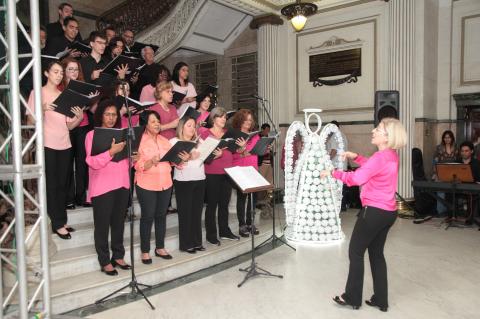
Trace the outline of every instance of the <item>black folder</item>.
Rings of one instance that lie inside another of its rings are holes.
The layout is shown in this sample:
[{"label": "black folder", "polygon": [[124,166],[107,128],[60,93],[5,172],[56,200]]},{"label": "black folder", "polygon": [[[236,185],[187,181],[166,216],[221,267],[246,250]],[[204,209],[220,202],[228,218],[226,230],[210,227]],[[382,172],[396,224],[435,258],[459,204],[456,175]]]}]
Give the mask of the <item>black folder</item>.
[{"label": "black folder", "polygon": [[226,113],[226,117],[227,121],[234,116],[237,112],[237,110],[233,110],[235,111],[229,111]]},{"label": "black folder", "polygon": [[89,83],[75,80],[70,80],[66,88],[84,95],[88,95],[97,91],[101,93],[104,91],[102,86]]},{"label": "black folder", "polygon": [[196,146],[196,142],[192,141],[177,141],[168,152],[164,155],[160,161],[163,162],[171,162],[176,164],[180,164],[182,160],[180,159],[179,154],[183,151],[190,153],[192,149]]},{"label": "black folder", "polygon": [[259,133],[259,131],[252,132],[248,134],[236,129],[231,128],[227,130],[227,131],[222,137],[222,139],[231,139],[234,141],[230,141],[228,145],[228,149],[232,152],[234,152],[239,148],[241,147],[236,144],[236,140],[239,138],[243,138],[247,141],[251,138]]},{"label": "black folder", "polygon": [[188,106],[184,111],[179,117],[180,119],[187,118],[187,117],[190,118],[194,119],[196,121],[198,117],[199,117],[201,113],[193,108],[194,107]]},{"label": "black folder", "polygon": [[186,96],[187,95],[176,91],[173,91],[173,94],[172,103],[177,104],[181,102]]},{"label": "black folder", "polygon": [[[100,154],[110,149],[113,139],[115,139],[115,143],[125,142],[127,138],[128,128],[119,129],[115,128],[108,128],[96,127],[94,130],[94,134],[92,144],[91,154],[92,156]],[[138,126],[133,128],[135,138],[132,141],[132,153],[137,152],[139,147],[140,143],[144,130],[144,126]],[[114,155],[112,161],[118,162],[128,157],[128,150],[126,145],[122,151]]]},{"label": "black folder", "polygon": [[[131,98],[127,97],[126,101],[127,99],[128,106],[131,106],[135,108],[135,111],[132,112],[132,115],[135,115],[144,110],[147,109],[156,104],[156,102],[140,102]],[[115,103],[116,107],[120,109],[125,103],[125,97],[120,95],[115,97]]]},{"label": "black folder", "polygon": [[118,73],[114,70],[118,67],[127,64],[130,72],[134,71],[135,69],[141,65],[141,60],[137,58],[123,55],[119,55],[113,59],[103,70],[102,73],[110,74],[116,76],[117,74]]},{"label": "black folder", "polygon": [[98,101],[101,97],[99,95],[91,97],[82,94],[69,89],[66,89],[61,93],[53,103],[56,105],[55,110],[57,112],[65,115],[68,117],[72,118],[76,115],[70,109],[75,106],[84,107],[86,106],[87,108]]},{"label": "black folder", "polygon": [[252,154],[258,155],[261,156],[265,154],[269,145],[271,145],[275,140],[275,138],[273,137],[261,137],[257,142],[253,148],[250,152]]},{"label": "black folder", "polygon": [[[216,149],[222,149],[226,147],[228,148],[229,145],[232,141],[235,142],[232,138],[224,139],[222,138],[219,143]],[[212,153],[206,158],[204,162],[206,163],[210,163],[214,158],[215,156],[212,150]]]},{"label": "black folder", "polygon": [[76,50],[82,53],[83,54],[90,54],[92,50],[93,49],[89,46],[83,43],[78,41],[74,41],[73,43],[68,46],[69,49]]}]

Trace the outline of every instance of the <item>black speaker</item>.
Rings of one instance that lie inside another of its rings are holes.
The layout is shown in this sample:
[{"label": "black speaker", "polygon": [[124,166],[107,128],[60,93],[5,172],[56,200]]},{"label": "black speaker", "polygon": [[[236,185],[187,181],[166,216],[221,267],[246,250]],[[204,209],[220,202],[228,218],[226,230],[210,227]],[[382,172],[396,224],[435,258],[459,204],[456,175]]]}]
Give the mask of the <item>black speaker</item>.
[{"label": "black speaker", "polygon": [[377,126],[380,121],[384,118],[388,117],[395,118],[399,118],[399,91],[376,91],[375,94],[374,117],[375,126]]}]

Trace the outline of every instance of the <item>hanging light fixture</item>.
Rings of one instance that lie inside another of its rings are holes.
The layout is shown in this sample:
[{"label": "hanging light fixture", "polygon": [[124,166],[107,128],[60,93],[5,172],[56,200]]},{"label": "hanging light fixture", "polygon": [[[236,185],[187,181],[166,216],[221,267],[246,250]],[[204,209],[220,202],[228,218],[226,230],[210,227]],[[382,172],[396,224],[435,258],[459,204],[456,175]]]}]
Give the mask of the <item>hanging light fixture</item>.
[{"label": "hanging light fixture", "polygon": [[281,14],[287,17],[291,21],[292,25],[297,32],[301,31],[304,27],[307,21],[307,17],[315,13],[318,9],[316,5],[312,3],[302,3],[301,0],[297,0],[296,2],[285,7],[281,9]]}]

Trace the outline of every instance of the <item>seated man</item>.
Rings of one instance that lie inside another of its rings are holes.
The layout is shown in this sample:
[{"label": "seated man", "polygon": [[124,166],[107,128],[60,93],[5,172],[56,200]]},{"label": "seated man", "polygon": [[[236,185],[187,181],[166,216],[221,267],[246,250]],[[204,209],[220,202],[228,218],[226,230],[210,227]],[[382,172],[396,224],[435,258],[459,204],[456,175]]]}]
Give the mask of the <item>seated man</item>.
[{"label": "seated man", "polygon": [[[474,151],[474,144],[468,141],[464,141],[460,146],[460,158],[459,163],[468,164],[470,165],[472,172],[473,178],[476,183],[480,183],[480,163],[477,159],[473,157]],[[477,210],[478,206],[477,203],[480,195],[466,195],[470,198],[468,207],[469,206],[467,218],[466,223],[470,225],[475,220],[478,224]]]}]

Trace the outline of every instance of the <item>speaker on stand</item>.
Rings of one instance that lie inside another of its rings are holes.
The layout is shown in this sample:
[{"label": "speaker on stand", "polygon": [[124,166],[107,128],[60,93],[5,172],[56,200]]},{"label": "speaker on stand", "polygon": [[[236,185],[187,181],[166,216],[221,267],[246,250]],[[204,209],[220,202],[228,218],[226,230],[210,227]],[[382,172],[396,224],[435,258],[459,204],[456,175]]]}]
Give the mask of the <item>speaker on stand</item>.
[{"label": "speaker on stand", "polygon": [[388,117],[395,118],[399,118],[399,91],[375,91],[374,118],[374,122],[376,127],[380,121],[384,118]]}]

